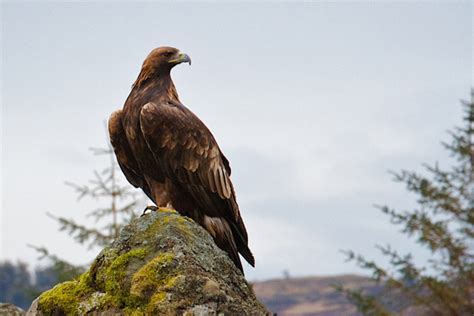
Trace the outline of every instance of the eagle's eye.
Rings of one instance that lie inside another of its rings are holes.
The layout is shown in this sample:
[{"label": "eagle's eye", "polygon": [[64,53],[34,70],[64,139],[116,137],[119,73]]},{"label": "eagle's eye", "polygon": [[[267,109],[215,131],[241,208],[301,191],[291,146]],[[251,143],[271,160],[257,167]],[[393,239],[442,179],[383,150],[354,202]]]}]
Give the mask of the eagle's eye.
[{"label": "eagle's eye", "polygon": [[166,52],[162,54],[166,57],[167,57],[167,58],[172,56],[173,54],[173,52]]}]

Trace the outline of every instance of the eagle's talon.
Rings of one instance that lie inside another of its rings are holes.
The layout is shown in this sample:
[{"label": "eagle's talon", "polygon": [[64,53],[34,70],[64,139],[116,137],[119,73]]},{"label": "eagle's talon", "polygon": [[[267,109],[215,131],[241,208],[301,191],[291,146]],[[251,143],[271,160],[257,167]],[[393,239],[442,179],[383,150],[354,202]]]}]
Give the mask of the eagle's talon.
[{"label": "eagle's talon", "polygon": [[159,208],[153,205],[150,205],[146,207],[143,211],[143,212],[140,217],[142,217],[148,213],[146,213],[148,210],[156,212],[160,209]]}]

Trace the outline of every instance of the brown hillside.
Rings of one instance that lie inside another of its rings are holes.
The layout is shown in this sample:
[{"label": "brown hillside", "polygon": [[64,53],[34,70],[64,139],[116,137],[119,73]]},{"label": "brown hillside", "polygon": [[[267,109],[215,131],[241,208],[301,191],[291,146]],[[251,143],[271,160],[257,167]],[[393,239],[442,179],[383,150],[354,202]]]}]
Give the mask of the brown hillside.
[{"label": "brown hillside", "polygon": [[370,293],[376,293],[381,288],[368,278],[354,275],[341,275],[343,276],[319,277],[308,277],[281,279],[277,279],[253,283],[253,287],[256,295],[261,302],[265,304],[268,309],[279,315],[306,315],[329,316],[351,316],[360,315],[354,306],[349,303],[344,296],[336,291],[333,285],[340,284],[348,288],[363,288]]}]

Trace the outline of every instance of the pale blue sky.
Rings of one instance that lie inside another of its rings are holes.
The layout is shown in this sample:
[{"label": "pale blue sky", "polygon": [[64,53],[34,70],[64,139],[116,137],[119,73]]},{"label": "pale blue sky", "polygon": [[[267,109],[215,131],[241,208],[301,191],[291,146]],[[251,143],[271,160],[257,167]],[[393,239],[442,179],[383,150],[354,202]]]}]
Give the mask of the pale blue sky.
[{"label": "pale blue sky", "polygon": [[402,251],[412,251],[426,259],[426,255],[410,243],[371,205],[387,203],[401,210],[413,204],[413,196],[406,194],[402,185],[392,183],[388,170],[411,169],[420,170],[423,162],[449,162],[439,143],[447,138],[445,131],[461,121],[459,99],[468,97],[472,81],[472,6],[470,1],[458,2],[388,3],[351,2],[277,3],[56,3],[2,3],[2,78],[1,259],[22,259],[34,264],[38,255],[25,244],[47,245],[53,252],[76,263],[89,262],[99,250],[86,251],[60,232],[44,212],[78,218],[94,204],[76,202],[73,192],[63,184],[65,180],[85,182],[93,169],[101,169],[106,162],[92,156],[87,148],[103,146],[103,122],[114,109],[121,108],[144,58],[152,48],[164,45],[176,46],[194,59],[191,67],[180,65],[172,73],[182,101],[208,125],[231,162],[235,187],[257,262],[256,269],[246,267],[248,278],[259,279],[279,276],[285,268],[293,275],[315,275],[359,272],[352,264],[345,263],[339,250],[350,248],[373,258],[380,258],[373,245],[391,243]]}]

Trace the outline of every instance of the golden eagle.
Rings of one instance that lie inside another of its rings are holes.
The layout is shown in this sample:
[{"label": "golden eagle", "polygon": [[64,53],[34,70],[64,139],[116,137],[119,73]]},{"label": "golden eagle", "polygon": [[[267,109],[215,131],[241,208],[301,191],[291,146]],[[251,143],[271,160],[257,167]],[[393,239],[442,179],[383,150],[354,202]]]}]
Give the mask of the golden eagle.
[{"label": "golden eagle", "polygon": [[119,164],[128,181],[135,187],[140,187],[145,193],[158,207],[165,206],[172,207],[184,216],[188,216],[205,228],[212,236],[218,247],[226,251],[237,267],[243,271],[239,253],[254,267],[254,258],[248,246],[248,237],[245,226],[240,214],[233,186],[230,179],[231,171],[229,162],[223,154],[211,132],[197,116],[181,103],[169,72],[175,65],[185,62],[192,63],[189,56],[172,47],[161,47],[152,50],[143,63],[141,70],[122,109],[113,113],[109,120],[109,129],[110,139]]}]

